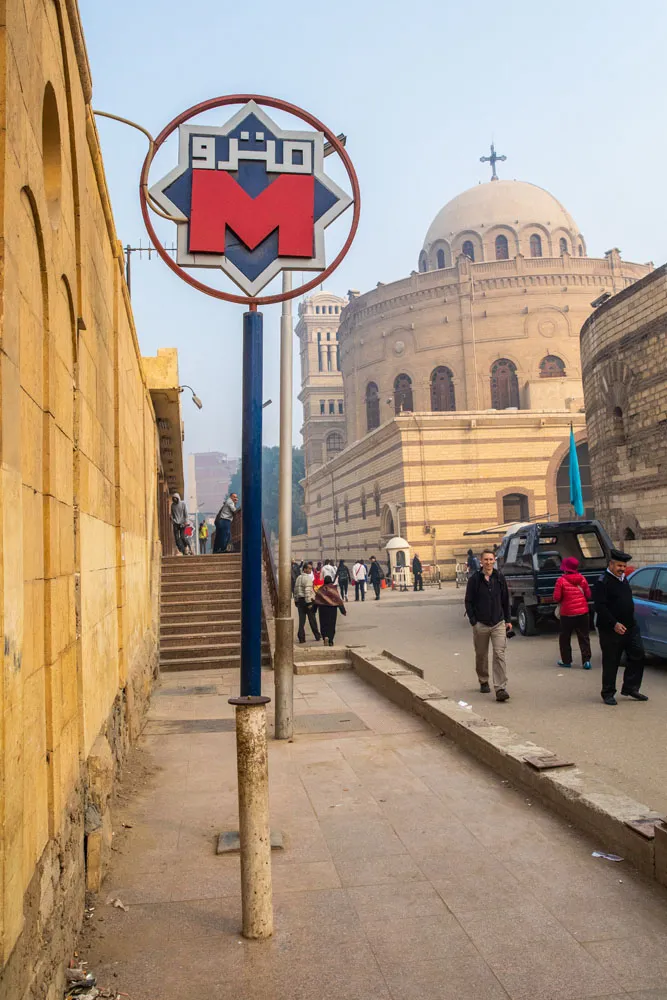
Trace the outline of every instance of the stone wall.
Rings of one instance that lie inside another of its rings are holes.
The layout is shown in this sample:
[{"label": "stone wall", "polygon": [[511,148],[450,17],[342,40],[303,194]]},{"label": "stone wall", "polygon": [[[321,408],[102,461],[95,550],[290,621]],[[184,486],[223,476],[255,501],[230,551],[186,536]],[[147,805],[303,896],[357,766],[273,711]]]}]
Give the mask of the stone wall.
[{"label": "stone wall", "polygon": [[614,539],[631,553],[634,565],[667,559],[667,381],[667,264],[600,306],[583,326],[581,333],[582,368],[595,507]]},{"label": "stone wall", "polygon": [[90,102],[91,84],[75,0],[8,0],[0,8],[0,67],[3,99],[0,105],[0,314],[3,320],[0,353],[0,606],[5,656],[0,686],[0,996],[7,1000],[56,997],[82,915],[84,885],[98,886],[110,840],[109,806],[115,777],[130,740],[137,736],[157,666],[157,610],[160,549],[156,515],[158,464],[154,413],[144,376],[123,271],[123,253],[115,234]]}]

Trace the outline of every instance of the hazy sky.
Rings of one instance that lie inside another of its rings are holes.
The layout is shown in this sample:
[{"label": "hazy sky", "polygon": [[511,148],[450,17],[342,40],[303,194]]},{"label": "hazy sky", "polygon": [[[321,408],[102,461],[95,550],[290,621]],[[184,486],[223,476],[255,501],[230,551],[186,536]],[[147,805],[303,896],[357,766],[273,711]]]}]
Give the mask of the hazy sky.
[{"label": "hazy sky", "polygon": [[[439,209],[459,192],[489,177],[489,167],[478,162],[492,139],[509,160],[499,166],[500,176],[530,181],[550,190],[575,217],[593,257],[616,245],[630,261],[666,260],[667,220],[662,175],[667,157],[665,52],[667,40],[667,3],[657,0],[631,5],[624,0],[592,0],[546,4],[528,0],[481,0],[467,4],[452,0],[338,0],[333,4],[258,0],[234,5],[215,0],[112,0],[79,0],[94,81],[93,107],[137,120],[155,134],[182,109],[224,93],[252,92],[275,95],[308,109],[337,132],[345,132],[362,188],[362,219],[354,248],[326,288],[340,294],[404,277],[414,268],[428,226]],[[159,346],[179,347],[181,381],[192,385],[205,403],[201,413],[184,396],[185,452],[211,450],[240,454],[241,307],[220,303],[187,287],[157,258],[141,261],[133,261],[133,302],[143,354],[154,354]],[[146,148],[142,135],[122,125],[97,119],[117,228],[123,244],[147,241],[137,198],[138,175]],[[265,309],[265,397],[275,401],[265,412],[265,444],[278,443],[278,307]],[[300,444],[301,405],[295,400],[294,443]],[[160,231],[170,243],[176,228],[166,223]],[[298,345],[295,340],[295,397],[298,390]],[[151,176],[158,180],[164,157]]]}]

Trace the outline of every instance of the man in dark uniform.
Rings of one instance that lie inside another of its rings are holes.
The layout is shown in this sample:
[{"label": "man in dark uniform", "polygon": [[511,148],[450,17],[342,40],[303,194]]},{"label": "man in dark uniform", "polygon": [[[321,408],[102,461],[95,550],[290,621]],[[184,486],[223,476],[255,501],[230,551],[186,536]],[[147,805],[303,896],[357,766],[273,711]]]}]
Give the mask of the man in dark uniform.
[{"label": "man in dark uniform", "polygon": [[415,553],[412,562],[412,568],[414,583],[414,591],[424,591],[423,582],[422,564],[417,554]]},{"label": "man in dark uniform", "polygon": [[644,650],[639,628],[635,619],[633,598],[631,588],[625,576],[626,567],[632,556],[612,548],[607,570],[600,576],[594,587],[593,593],[599,639],[602,655],[602,686],[601,695],[605,705],[616,706],[616,680],[622,654],[626,653],[627,663],[624,673],[621,695],[640,701],[648,701],[647,696],[639,692],[643,676]]}]

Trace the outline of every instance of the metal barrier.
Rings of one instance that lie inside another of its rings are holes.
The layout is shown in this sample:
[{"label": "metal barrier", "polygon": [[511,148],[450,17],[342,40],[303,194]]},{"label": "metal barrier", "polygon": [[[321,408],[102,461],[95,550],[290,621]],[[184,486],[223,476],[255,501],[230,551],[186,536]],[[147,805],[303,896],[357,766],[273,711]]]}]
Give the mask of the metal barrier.
[{"label": "metal barrier", "polygon": [[467,563],[457,562],[456,567],[456,585],[457,589],[461,587],[466,587],[468,579],[468,570]]}]

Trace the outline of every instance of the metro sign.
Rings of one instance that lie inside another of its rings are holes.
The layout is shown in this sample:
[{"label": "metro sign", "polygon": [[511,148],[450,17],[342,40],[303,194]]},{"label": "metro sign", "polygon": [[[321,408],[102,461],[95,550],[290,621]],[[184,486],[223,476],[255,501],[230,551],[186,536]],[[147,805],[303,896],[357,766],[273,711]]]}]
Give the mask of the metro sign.
[{"label": "metro sign", "polygon": [[324,230],[351,204],[352,200],[324,171],[324,133],[316,131],[283,131],[252,99],[222,127],[187,124],[179,125],[179,164],[149,190],[153,201],[177,222],[177,264],[187,267],[219,267],[249,296],[254,296],[282,270],[324,270],[325,264]]}]

